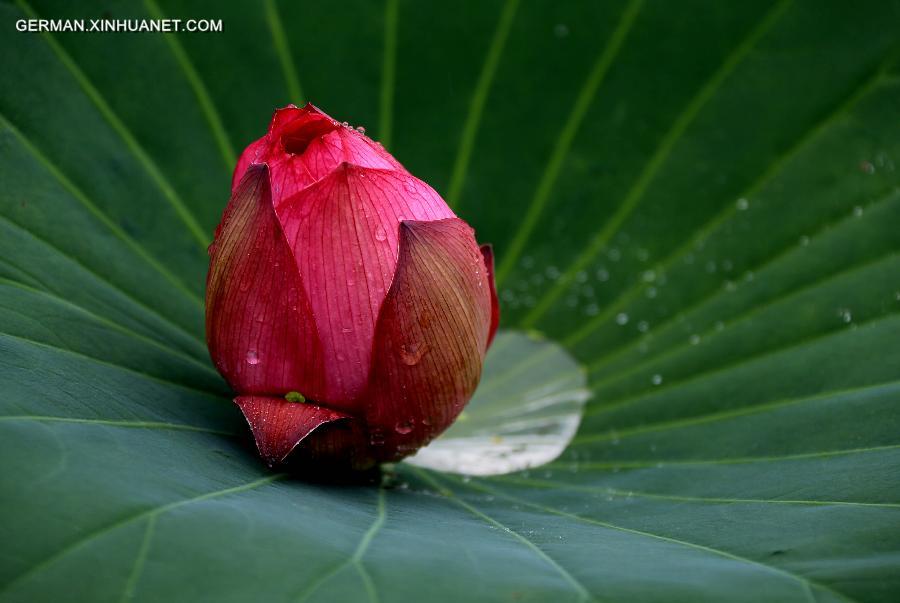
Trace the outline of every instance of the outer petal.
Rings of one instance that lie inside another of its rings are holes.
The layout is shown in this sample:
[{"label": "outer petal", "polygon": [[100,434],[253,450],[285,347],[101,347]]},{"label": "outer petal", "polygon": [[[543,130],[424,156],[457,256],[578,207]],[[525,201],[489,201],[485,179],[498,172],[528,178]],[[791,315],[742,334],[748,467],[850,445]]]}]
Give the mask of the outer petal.
[{"label": "outer petal", "polygon": [[278,212],[289,244],[293,250],[321,336],[328,393],[316,400],[329,406],[350,411],[358,410],[367,385],[372,349],[372,341],[378,313],[395,272],[398,250],[398,226],[403,219],[436,220],[455,216],[438,194],[425,184],[404,172],[365,169],[344,163],[329,176],[281,205]]},{"label": "outer petal", "polygon": [[489,243],[480,246],[480,250],[483,256],[490,286],[491,302],[492,311],[491,314],[491,323],[486,347],[490,347],[499,325],[500,312],[494,274],[494,256],[492,247]]},{"label": "outer petal", "polygon": [[272,206],[267,169],[265,165],[256,165],[249,168],[229,203],[210,249],[210,269],[207,282],[206,307],[206,325],[208,346],[216,366],[233,388],[242,394],[282,394],[294,390],[316,399],[322,392],[322,352],[306,294],[292,254]]},{"label": "outer petal", "polygon": [[458,218],[431,222],[403,222],[400,228],[400,257],[396,275],[380,314],[374,341],[374,364],[370,379],[366,418],[374,447],[383,451],[374,453],[381,461],[392,460],[408,455],[444,430],[456,417],[474,392],[480,378],[492,314],[489,280],[485,270],[484,260],[469,226]]},{"label": "outer petal", "polygon": [[311,404],[306,404],[289,402],[282,398],[255,396],[240,396],[235,398],[235,402],[241,410],[251,429],[260,455],[270,466],[283,462],[293,449],[305,438],[322,425],[349,418],[348,415]]},{"label": "outer petal", "polygon": [[233,195],[250,165],[260,162],[259,157],[265,154],[268,148],[268,137],[263,137],[253,142],[244,149],[239,158],[233,174],[231,188]]}]

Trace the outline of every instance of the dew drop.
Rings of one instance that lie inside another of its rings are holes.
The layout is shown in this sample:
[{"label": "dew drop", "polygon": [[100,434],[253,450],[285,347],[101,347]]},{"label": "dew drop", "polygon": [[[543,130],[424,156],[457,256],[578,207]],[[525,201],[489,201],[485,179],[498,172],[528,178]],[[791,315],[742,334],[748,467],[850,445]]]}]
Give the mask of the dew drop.
[{"label": "dew drop", "polygon": [[250,365],[254,366],[259,364],[260,360],[258,355],[255,350],[249,350],[246,355],[246,362]]},{"label": "dew drop", "polygon": [[621,326],[626,325],[628,322],[629,318],[627,314],[623,312],[624,313],[621,313],[617,314],[615,319],[617,324]]},{"label": "dew drop", "polygon": [[402,362],[408,366],[412,366],[417,364],[428,350],[428,345],[425,343],[412,342],[400,346],[400,357]]},{"label": "dew drop", "polygon": [[740,211],[744,211],[748,209],[749,207],[749,201],[745,198],[739,198],[736,202],[736,208]]},{"label": "dew drop", "polygon": [[569,29],[566,24],[561,24],[561,23],[554,26],[554,35],[558,38],[563,38],[569,35]]},{"label": "dew drop", "polygon": [[662,384],[663,380],[663,379],[662,375],[658,374],[654,374],[651,378],[651,383],[655,386]]},{"label": "dew drop", "polygon": [[405,435],[410,433],[413,429],[413,421],[400,421],[395,426],[395,430],[398,434]]},{"label": "dew drop", "polygon": [[864,212],[863,207],[859,206],[855,206],[853,210],[853,216],[856,217],[860,217],[862,216]]},{"label": "dew drop", "polygon": [[637,326],[638,330],[643,333],[647,332],[649,329],[649,323],[646,321],[640,321]]},{"label": "dew drop", "polygon": [[699,335],[697,334],[692,334],[690,337],[689,341],[691,345],[697,345],[700,343],[701,339]]},{"label": "dew drop", "polygon": [[375,230],[374,236],[377,241],[381,242],[385,241],[387,237],[385,229],[379,225]]},{"label": "dew drop", "polygon": [[379,428],[373,428],[370,432],[370,444],[374,446],[379,446],[385,444],[385,437],[383,431]]}]

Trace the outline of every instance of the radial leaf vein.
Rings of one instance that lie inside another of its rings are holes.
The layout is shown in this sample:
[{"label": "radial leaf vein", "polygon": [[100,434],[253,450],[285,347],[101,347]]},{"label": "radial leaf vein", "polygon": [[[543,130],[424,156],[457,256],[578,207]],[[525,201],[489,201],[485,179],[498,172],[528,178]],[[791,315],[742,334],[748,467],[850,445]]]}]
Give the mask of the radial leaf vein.
[{"label": "radial leaf vein", "polygon": [[676,538],[666,536],[647,531],[633,529],[567,512],[562,510],[528,501],[496,490],[480,483],[476,484],[470,482],[467,486],[537,510],[577,521],[596,525],[610,529],[667,542],[694,549],[758,567],[762,570],[776,574],[796,582],[807,593],[809,588],[816,588],[830,593],[848,602],[853,600],[832,588],[801,575],[767,564],[720,549]]},{"label": "radial leaf vein", "polygon": [[45,569],[93,541],[122,527],[144,519],[156,518],[171,510],[194,503],[206,501],[225,496],[246,492],[269,484],[284,477],[284,474],[276,474],[252,481],[246,484],[215,491],[177,501],[143,511],[107,525],[80,537],[60,550],[39,562],[6,584],[1,593],[8,593],[20,584],[35,576]]},{"label": "radial leaf vein", "polygon": [[96,419],[49,416],[25,415],[8,415],[0,417],[0,422],[31,421],[40,422],[82,424],[128,428],[200,432],[231,437],[237,437],[235,433],[191,425],[162,422],[148,421],[120,420]]},{"label": "radial leaf vein", "polygon": [[504,255],[496,273],[497,285],[501,285],[515,264],[534,228],[549,198],[558,176],[559,172],[583,120],[589,109],[598,90],[619,52],[633,25],[644,0],[629,0],[616,27],[595,63],[579,93],[557,140],[522,222]]},{"label": "radial leaf vein", "polygon": [[0,339],[5,338],[52,351],[90,361],[90,362],[109,367],[169,386],[208,395],[221,396],[223,392],[218,392],[180,383],[156,376],[149,373],[112,362],[93,356],[65,348],[6,332],[0,332]]},{"label": "radial leaf vein", "polygon": [[[753,307],[728,321],[711,327],[697,334],[702,340],[743,322],[749,322],[758,315],[778,305],[800,297],[816,289],[878,265],[894,261],[900,257],[900,253],[895,252],[848,268],[833,274],[824,276],[806,285]],[[696,347],[689,341],[682,341],[681,343],[666,349],[660,353],[646,358],[619,372],[614,373],[604,378],[593,382],[592,389],[602,387],[615,383],[639,373],[648,367],[668,359],[676,357]],[[821,336],[835,333],[835,328],[819,334]],[[590,371],[596,370],[597,366],[593,364],[588,367]]]},{"label": "radial leaf vein", "polygon": [[45,297],[62,306],[70,308],[75,312],[88,317],[116,331],[137,342],[151,346],[179,358],[206,373],[213,376],[217,374],[208,363],[204,362],[177,349],[139,333],[123,325],[91,311],[84,307],[62,298],[48,290],[39,290],[19,282],[0,276],[0,286],[13,287],[37,296]]},{"label": "radial leaf vein", "polygon": [[577,445],[595,442],[619,440],[633,436],[653,432],[657,432],[704,424],[762,413],[794,405],[819,401],[831,398],[869,392],[880,389],[891,390],[900,386],[900,381],[891,381],[858,387],[831,391],[804,397],[783,399],[772,402],[747,406],[732,410],[713,412],[675,420],[650,422],[630,429],[617,430],[613,432],[578,436],[573,440],[573,444]]},{"label": "radial leaf vein", "polygon": [[137,584],[140,579],[149,552],[156,521],[156,515],[151,515],[147,520],[146,529],[136,556],[132,570],[130,573],[121,598],[122,603],[133,600]]},{"label": "radial leaf vein", "polygon": [[431,474],[413,466],[408,467],[423,480],[435,488],[446,498],[490,525],[501,530],[527,547],[559,574],[568,582],[578,596],[580,601],[592,601],[596,600],[583,584],[533,542],[521,534],[489,516],[455,495],[451,490],[441,484]]},{"label": "radial leaf vein", "polygon": [[522,321],[523,326],[530,327],[547,311],[580,271],[606,246],[641,200],[660,169],[666,162],[675,146],[703,108],[714,96],[721,85],[759,41],[778,20],[792,0],[780,0],[729,55],[719,68],[689,102],[668,131],[611,217],[590,241],[584,250]]},{"label": "radial leaf vein", "polygon": [[[638,346],[641,342],[671,326],[677,324],[687,316],[707,304],[731,292],[724,288],[717,288],[709,295],[698,300],[668,319],[647,330],[642,337],[624,345],[610,353],[600,355],[588,364],[588,370],[594,372]],[[820,276],[798,288],[788,290],[778,296],[748,308],[742,313],[722,323],[724,329],[765,309],[771,307],[805,291],[811,290],[824,284],[875,264],[895,254],[889,254],[838,272]],[[802,247],[804,243],[796,243],[782,250],[775,255],[748,269],[750,272],[757,273],[773,266],[785,259]],[[857,218],[854,215],[825,225],[808,237],[811,242],[821,235]],[[889,193],[861,207],[869,209],[895,199],[900,190],[892,189]],[[698,334],[702,337],[720,329],[714,328]]]},{"label": "radial leaf vein", "polygon": [[22,144],[69,193],[93,216],[97,219],[119,239],[187,297],[192,302],[199,307],[204,303],[196,292],[188,288],[184,282],[173,274],[169,269],[160,262],[140,243],[129,236],[76,186],[70,179],[19,130],[0,113],[0,124],[11,132]]},{"label": "radial leaf vein", "polygon": [[598,493],[605,494],[619,498],[643,498],[666,501],[679,502],[693,502],[717,504],[765,504],[811,506],[837,506],[860,507],[889,508],[900,508],[900,503],[870,503],[850,501],[773,499],[688,496],[619,489],[600,486],[586,486],[544,479],[522,478],[511,476],[498,476],[489,479],[495,481],[531,487]]},{"label": "radial leaf vein", "polygon": [[[187,54],[176,34],[168,33],[162,35],[166,41],[192,89],[209,126],[223,159],[226,170],[229,174],[236,164],[236,157],[234,149],[228,136],[219,113],[214,104],[206,86]],[[157,19],[162,19],[166,18],[155,0],[144,0],[144,4],[151,16]]]},{"label": "radial leaf vein", "polygon": [[[113,110],[100,92],[57,40],[48,31],[40,34],[96,107],[110,125],[119,135],[138,161],[145,168],[199,247],[204,251],[209,243],[209,236],[202,227],[157,165]],[[33,8],[24,0],[16,0],[19,6],[32,18],[40,18]]]},{"label": "radial leaf vein", "polygon": [[[596,416],[621,409],[639,402],[640,400],[675,390],[704,379],[723,374],[736,369],[783,353],[789,350],[794,350],[832,338],[843,335],[844,331],[819,334],[792,342],[782,347],[772,348],[755,355],[739,357],[736,361],[719,366],[709,370],[692,374],[686,378],[664,384],[651,391],[642,391],[630,396],[618,399],[613,399],[612,403],[595,406],[585,414],[592,416]],[[865,322],[855,323],[857,329],[872,328],[877,324],[896,319],[900,313],[895,312],[886,314]]]},{"label": "radial leaf vein", "polygon": [[[900,444],[893,444],[880,446],[821,451],[777,456],[741,457],[714,459],[686,459],[674,461],[633,460],[625,459],[620,461],[576,463],[579,469],[619,470],[625,468],[655,468],[716,465],[737,465],[761,463],[775,463],[789,461],[806,460],[851,455],[876,453],[900,449]],[[571,463],[555,461],[545,467],[572,467]]]},{"label": "radial leaf vein", "polygon": [[470,161],[486,100],[504,49],[506,41],[518,8],[519,0],[506,0],[490,45],[474,92],[470,102],[469,109],[462,133],[460,144],[454,164],[446,197],[449,206],[458,209],[462,187],[465,182]]},{"label": "radial leaf vein", "polygon": [[363,558],[375,537],[383,526],[386,520],[386,495],[383,488],[378,488],[375,520],[362,536],[353,554],[345,561],[338,564],[328,571],[322,574],[303,591],[295,601],[295,603],[304,603],[323,585],[349,567],[354,567],[362,581],[368,597],[373,603],[377,603],[379,599],[374,583],[362,562]]},{"label": "radial leaf vein", "polygon": [[[818,138],[844,116],[858,103],[886,80],[884,74],[889,62],[885,61],[829,113],[807,130],[784,152],[768,165],[752,183],[735,197],[740,198],[748,198],[753,196],[777,175],[809,144]],[[696,232],[658,264],[660,271],[665,271],[688,253],[736,214],[737,209],[736,203],[728,203]],[[566,343],[572,345],[582,340],[607,321],[618,311],[645,291],[649,284],[641,280],[620,295],[595,317],[566,337]]]},{"label": "radial leaf vein", "polygon": [[279,60],[291,102],[298,105],[302,105],[304,101],[303,94],[288,41],[275,0],[265,0],[266,17],[271,32],[273,45]]}]

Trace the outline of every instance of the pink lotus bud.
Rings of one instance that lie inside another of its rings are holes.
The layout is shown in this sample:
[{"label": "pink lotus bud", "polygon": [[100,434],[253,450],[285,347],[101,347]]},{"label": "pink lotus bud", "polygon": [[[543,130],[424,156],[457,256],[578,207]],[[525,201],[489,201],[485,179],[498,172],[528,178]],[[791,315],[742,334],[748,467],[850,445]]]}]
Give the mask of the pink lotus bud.
[{"label": "pink lotus bud", "polygon": [[260,455],[271,465],[284,462],[289,455],[303,462],[341,465],[361,469],[409,455],[446,429],[454,421],[477,387],[485,354],[499,319],[490,247],[478,247],[472,229],[455,215],[431,187],[411,175],[388,152],[361,133],[309,106],[276,110],[267,135],[248,146],[238,161],[232,184],[232,195],[211,246],[206,299],[207,341],[215,365],[238,395],[235,401],[250,424]]}]

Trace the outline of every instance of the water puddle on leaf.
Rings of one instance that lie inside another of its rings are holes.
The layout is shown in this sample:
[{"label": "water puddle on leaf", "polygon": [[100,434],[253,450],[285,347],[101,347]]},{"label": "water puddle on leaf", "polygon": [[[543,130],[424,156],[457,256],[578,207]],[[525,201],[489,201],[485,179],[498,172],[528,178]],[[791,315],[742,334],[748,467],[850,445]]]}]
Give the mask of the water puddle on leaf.
[{"label": "water puddle on leaf", "polygon": [[581,421],[585,402],[590,397],[584,369],[559,345],[536,336],[516,331],[500,331],[488,353],[481,382],[474,396],[456,422],[442,435],[405,462],[434,470],[470,475],[500,475],[545,464],[557,458],[565,449],[575,434]]}]

